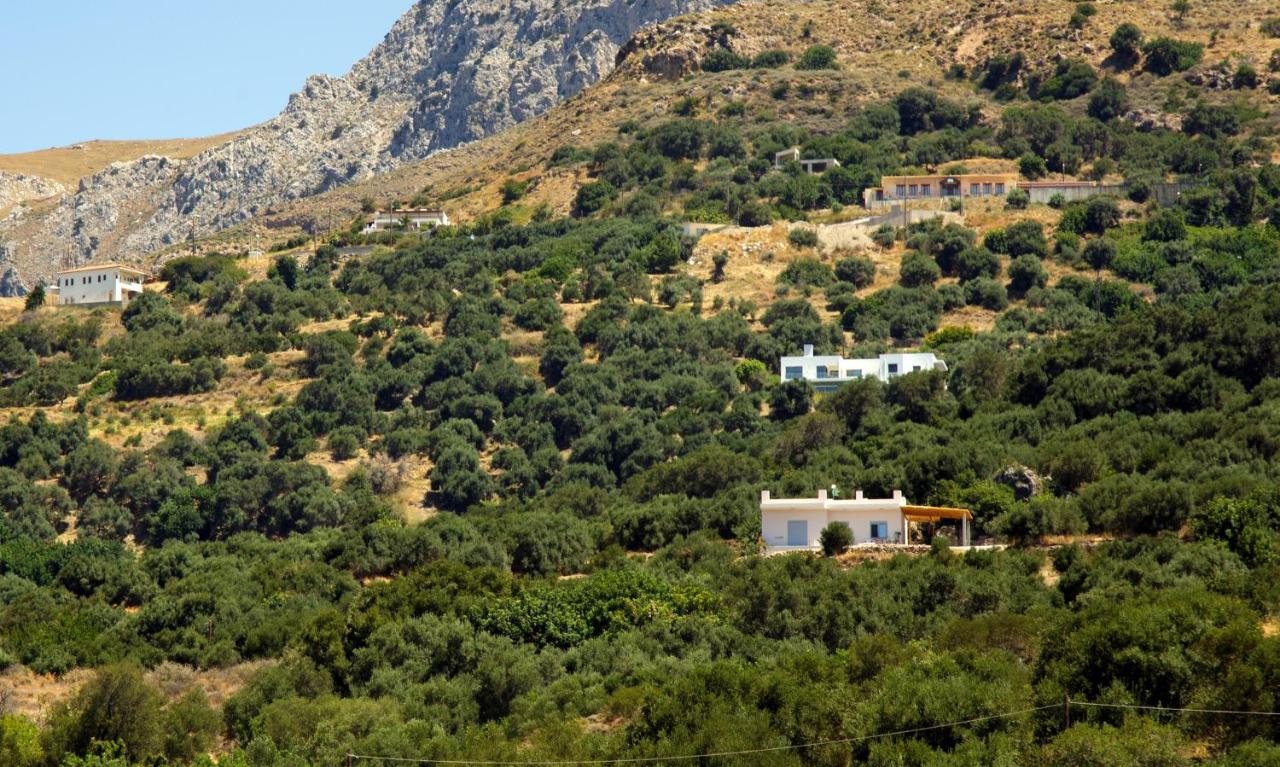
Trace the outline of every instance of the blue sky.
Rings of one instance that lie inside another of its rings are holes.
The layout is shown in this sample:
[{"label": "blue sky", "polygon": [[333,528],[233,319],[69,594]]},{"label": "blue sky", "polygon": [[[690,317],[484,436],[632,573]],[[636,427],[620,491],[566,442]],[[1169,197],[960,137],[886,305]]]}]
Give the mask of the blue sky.
[{"label": "blue sky", "polygon": [[274,116],[311,73],[342,74],[385,36],[397,18],[412,6],[413,0],[89,0],[4,0],[0,20],[0,50],[6,63],[4,105],[0,112],[0,154],[27,151],[93,139],[153,139],[203,136],[242,128]]}]

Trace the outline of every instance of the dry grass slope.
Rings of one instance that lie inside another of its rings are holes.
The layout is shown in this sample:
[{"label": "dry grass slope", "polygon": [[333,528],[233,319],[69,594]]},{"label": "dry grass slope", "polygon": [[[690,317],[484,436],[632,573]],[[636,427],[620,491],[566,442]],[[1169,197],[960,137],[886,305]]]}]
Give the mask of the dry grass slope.
[{"label": "dry grass slope", "polygon": [[158,155],[176,159],[192,157],[207,149],[230,140],[236,134],[225,134],[203,138],[142,141],[91,141],[66,147],[53,148],[18,154],[0,155],[0,172],[18,173],[45,178],[73,188],[80,179],[94,174],[114,163],[135,160],[148,155]]}]

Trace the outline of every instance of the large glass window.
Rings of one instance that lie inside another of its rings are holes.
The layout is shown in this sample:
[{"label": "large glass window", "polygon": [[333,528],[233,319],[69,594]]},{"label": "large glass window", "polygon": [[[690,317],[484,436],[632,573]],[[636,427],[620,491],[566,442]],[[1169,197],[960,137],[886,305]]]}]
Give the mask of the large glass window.
[{"label": "large glass window", "polygon": [[784,372],[784,380],[795,380],[803,378],[803,367],[795,366],[788,366]]}]

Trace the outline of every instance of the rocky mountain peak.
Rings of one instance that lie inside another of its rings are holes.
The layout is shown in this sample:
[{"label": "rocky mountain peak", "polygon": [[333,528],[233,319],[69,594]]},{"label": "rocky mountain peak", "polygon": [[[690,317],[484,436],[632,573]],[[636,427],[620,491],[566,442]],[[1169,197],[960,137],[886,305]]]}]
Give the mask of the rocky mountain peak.
[{"label": "rocky mountain peak", "polygon": [[311,76],[278,116],[186,161],[150,157],[107,169],[85,180],[47,214],[12,217],[0,226],[0,243],[6,243],[19,273],[30,279],[47,277],[61,265],[99,260],[137,260],[195,234],[208,234],[242,222],[272,206],[369,177],[493,133],[540,114],[608,74],[622,45],[641,28],[676,16],[733,2],[726,0],[422,0],[405,13],[379,45],[342,77]]}]

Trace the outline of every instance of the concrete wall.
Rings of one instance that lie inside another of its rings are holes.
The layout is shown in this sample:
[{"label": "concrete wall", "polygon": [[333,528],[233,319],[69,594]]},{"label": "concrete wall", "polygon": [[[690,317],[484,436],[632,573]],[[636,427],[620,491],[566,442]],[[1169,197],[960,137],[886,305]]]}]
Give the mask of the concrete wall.
[{"label": "concrete wall", "polygon": [[806,548],[812,550],[820,549],[818,542],[822,529],[827,525],[827,514],[826,510],[799,510],[784,512],[770,512],[762,514],[762,536],[768,549],[788,549],[788,521],[805,521],[808,527],[807,536],[809,543]]},{"label": "concrete wall", "polygon": [[870,530],[871,524],[882,522],[887,524],[887,533],[882,542],[893,543],[905,543],[906,539],[904,530],[905,522],[900,508],[890,506],[873,509],[856,509],[842,510],[834,508],[828,511],[828,522],[843,522],[849,525],[853,535],[855,544],[871,542]]},{"label": "concrete wall", "polygon": [[1033,185],[1024,184],[1018,186],[1028,192],[1031,203],[1046,204],[1056,195],[1060,195],[1067,201],[1080,200],[1099,195],[1107,195],[1122,196],[1125,192],[1125,187],[1121,185],[1107,185],[1097,186],[1090,184],[1083,184],[1068,182],[1062,184],[1040,183]]}]

